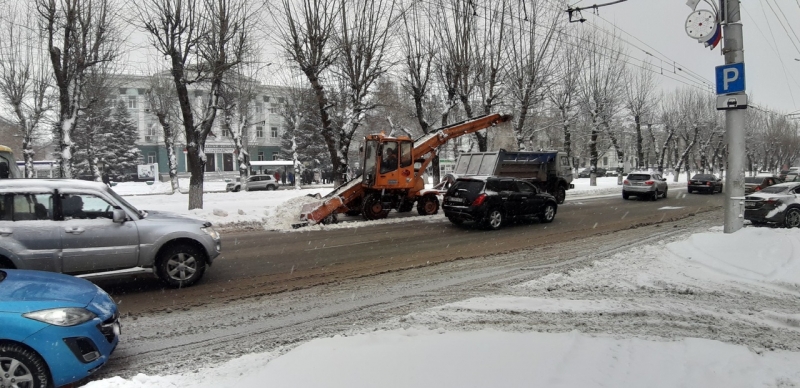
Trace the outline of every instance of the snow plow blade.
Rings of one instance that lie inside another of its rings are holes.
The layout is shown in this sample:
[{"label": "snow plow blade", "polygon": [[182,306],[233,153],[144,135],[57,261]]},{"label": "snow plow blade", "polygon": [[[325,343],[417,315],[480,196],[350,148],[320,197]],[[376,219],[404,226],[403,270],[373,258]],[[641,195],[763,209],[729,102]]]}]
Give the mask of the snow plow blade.
[{"label": "snow plow blade", "polygon": [[294,228],[317,224],[323,221],[330,216],[348,210],[347,205],[359,198],[363,195],[364,190],[361,184],[362,180],[361,177],[357,177],[338,187],[321,199],[322,201],[304,205],[301,210],[300,223],[291,225]]}]

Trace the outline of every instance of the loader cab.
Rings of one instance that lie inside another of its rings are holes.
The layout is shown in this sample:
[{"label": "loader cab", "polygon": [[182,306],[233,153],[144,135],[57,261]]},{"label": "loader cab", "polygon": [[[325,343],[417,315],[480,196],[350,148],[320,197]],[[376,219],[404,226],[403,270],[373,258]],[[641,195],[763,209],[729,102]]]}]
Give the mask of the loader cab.
[{"label": "loader cab", "polygon": [[364,173],[362,183],[368,187],[377,189],[386,188],[399,189],[413,187],[412,179],[414,175],[412,150],[414,141],[407,137],[392,138],[381,135],[369,135],[365,140],[363,156]]}]

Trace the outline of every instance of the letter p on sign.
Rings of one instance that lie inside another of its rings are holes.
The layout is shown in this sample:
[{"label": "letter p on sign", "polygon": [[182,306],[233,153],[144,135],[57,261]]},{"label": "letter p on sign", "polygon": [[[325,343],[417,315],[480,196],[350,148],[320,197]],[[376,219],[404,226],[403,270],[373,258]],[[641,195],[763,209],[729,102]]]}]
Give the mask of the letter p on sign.
[{"label": "letter p on sign", "polygon": [[737,93],[745,91],[745,78],[744,63],[736,63],[716,67],[716,87],[718,95],[725,94]]}]

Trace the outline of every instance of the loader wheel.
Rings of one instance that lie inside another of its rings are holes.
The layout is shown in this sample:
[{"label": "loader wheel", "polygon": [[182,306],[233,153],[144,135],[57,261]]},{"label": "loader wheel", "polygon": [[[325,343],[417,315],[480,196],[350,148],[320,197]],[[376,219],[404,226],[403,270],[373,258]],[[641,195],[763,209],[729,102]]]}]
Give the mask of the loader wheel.
[{"label": "loader wheel", "polygon": [[438,213],[439,207],[439,203],[438,198],[434,195],[429,194],[420,198],[417,202],[417,210],[419,215],[433,215]]},{"label": "loader wheel", "polygon": [[402,200],[399,206],[397,211],[400,213],[409,212],[414,208],[414,203],[416,203],[412,200],[403,199],[405,200]]},{"label": "loader wheel", "polygon": [[384,208],[379,195],[373,194],[369,194],[363,199],[362,210],[362,215],[365,220],[371,220],[382,219],[388,217],[389,209]]}]

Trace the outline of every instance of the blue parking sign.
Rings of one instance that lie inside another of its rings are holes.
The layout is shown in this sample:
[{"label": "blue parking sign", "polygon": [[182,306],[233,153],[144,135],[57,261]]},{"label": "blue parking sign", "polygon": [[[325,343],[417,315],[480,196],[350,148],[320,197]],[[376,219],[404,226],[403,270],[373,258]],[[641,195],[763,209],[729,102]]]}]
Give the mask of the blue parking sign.
[{"label": "blue parking sign", "polygon": [[716,67],[716,90],[718,95],[745,92],[745,74],[744,63],[735,63],[733,64],[728,64]]}]

